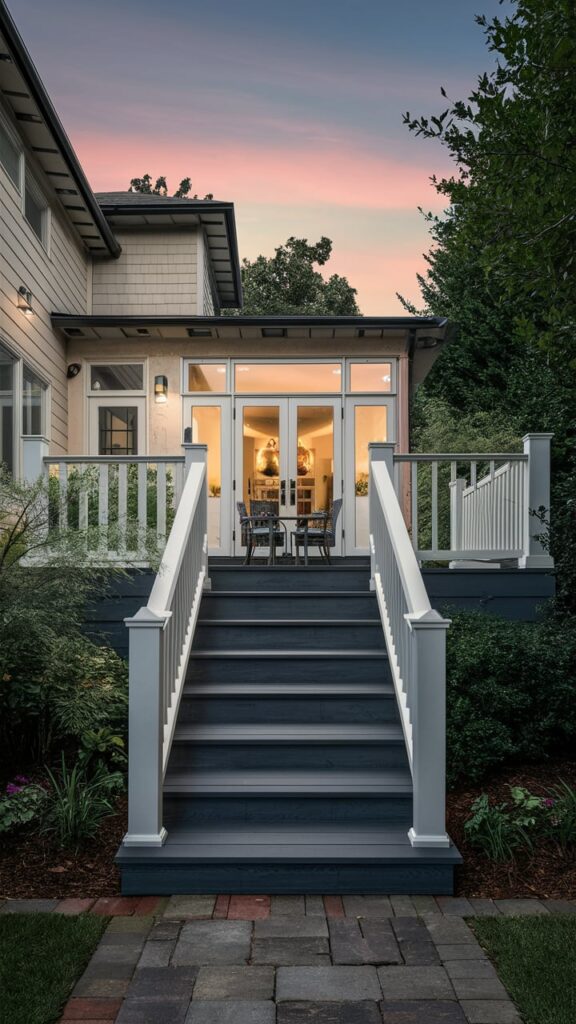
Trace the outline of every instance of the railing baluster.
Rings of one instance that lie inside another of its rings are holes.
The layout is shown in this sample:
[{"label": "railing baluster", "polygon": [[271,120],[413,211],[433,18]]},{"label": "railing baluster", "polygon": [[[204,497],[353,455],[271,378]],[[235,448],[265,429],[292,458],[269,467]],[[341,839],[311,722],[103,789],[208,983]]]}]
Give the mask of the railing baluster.
[{"label": "railing baluster", "polygon": [[411,518],[412,526],[412,541],[413,547],[416,551],[419,547],[418,538],[418,463],[414,461],[411,465],[411,510],[412,514]]},{"label": "railing baluster", "polygon": [[431,541],[432,551],[436,552],[438,548],[438,462],[433,460],[432,465],[431,494],[431,512],[432,520]]},{"label": "railing baluster", "polygon": [[166,534],[166,463],[159,462],[157,466],[157,500],[156,505],[157,527],[157,536],[159,540],[165,538]]},{"label": "railing baluster", "polygon": [[148,493],[147,482],[148,468],[147,463],[139,463],[137,472],[138,478],[137,503],[138,513],[138,553],[142,556],[146,549],[147,519],[147,499]]}]

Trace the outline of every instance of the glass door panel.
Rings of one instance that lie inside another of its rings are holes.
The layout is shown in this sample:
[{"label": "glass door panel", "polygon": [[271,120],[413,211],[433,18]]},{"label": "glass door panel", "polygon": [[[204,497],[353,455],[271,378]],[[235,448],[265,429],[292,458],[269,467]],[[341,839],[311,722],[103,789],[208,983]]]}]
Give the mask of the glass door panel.
[{"label": "glass door panel", "polygon": [[389,405],[386,400],[348,399],[346,410],[346,466],[347,494],[346,517],[347,554],[366,554],[369,550],[369,510],[368,491],[369,473],[368,446],[370,442],[382,442],[393,439]]},{"label": "glass door panel", "polygon": [[[266,399],[242,398],[236,400],[236,462],[234,475],[236,482],[234,518],[235,526],[235,550],[238,555],[245,552],[237,507],[239,501],[243,502],[249,515],[266,508],[279,514],[287,514],[288,414],[288,399]],[[268,556],[268,548],[258,550],[257,557]]]},{"label": "glass door panel", "polygon": [[230,405],[229,399],[194,398],[184,399],[184,417],[185,437],[194,443],[207,445],[208,535],[208,544],[209,554],[225,555],[230,553],[231,529],[230,509],[231,497]]},{"label": "glass door panel", "polygon": [[90,454],[101,456],[134,456],[146,453],[145,434],[145,399],[141,398],[118,399],[112,398],[90,398],[88,403],[89,407],[90,439]]},{"label": "glass door panel", "polygon": [[[290,413],[289,422],[289,515],[309,515],[318,510],[328,511],[334,499],[341,497],[341,401],[337,399],[317,399],[295,398],[289,400]],[[337,523],[335,546],[331,550],[331,554],[341,554],[341,533],[342,521]],[[295,523],[286,523],[290,531],[295,529]],[[313,548],[311,556],[315,557],[319,552]]]}]

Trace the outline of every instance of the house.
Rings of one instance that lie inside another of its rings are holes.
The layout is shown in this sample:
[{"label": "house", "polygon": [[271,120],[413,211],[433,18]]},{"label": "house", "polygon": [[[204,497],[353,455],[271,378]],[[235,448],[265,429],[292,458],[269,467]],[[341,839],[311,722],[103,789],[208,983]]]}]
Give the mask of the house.
[{"label": "house", "polygon": [[[144,565],[151,534],[163,556],[159,574],[147,576],[138,611],[127,620],[130,643],[130,824],[119,857],[125,892],[227,891],[450,891],[457,856],[444,825],[444,750],[445,620],[430,603],[490,604],[517,618],[529,617],[550,589],[549,560],[529,511],[549,504],[549,435],[528,434],[523,453],[413,455],[409,451],[409,397],[448,338],[445,320],[419,317],[244,317],[233,204],[121,192],[94,195],[6,7],[0,0],[0,213],[1,219],[0,458],[15,475],[32,480],[46,474],[59,489],[59,522],[84,532],[91,555]],[[254,526],[239,519],[238,502],[253,510],[258,501],[271,503],[268,540],[260,533],[260,560],[241,564]],[[319,548],[305,525],[313,512],[332,564],[318,564]],[[73,481],[78,497],[74,523],[65,498]],[[295,565],[289,554],[298,538],[305,564]],[[238,316],[221,316],[221,308],[236,308]],[[422,569],[431,560],[445,568]]]}]

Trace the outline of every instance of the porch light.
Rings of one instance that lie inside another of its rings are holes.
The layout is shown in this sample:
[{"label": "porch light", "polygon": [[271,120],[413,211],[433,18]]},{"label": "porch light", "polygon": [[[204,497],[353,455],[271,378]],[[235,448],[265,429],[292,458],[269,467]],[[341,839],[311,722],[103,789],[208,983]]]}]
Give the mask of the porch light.
[{"label": "porch light", "polygon": [[34,316],[34,310],[32,306],[32,294],[30,289],[23,285],[21,285],[18,290],[18,300],[17,304],[19,309],[27,316]]},{"label": "porch light", "polygon": [[167,402],[168,388],[168,381],[166,375],[157,375],[154,379],[154,394],[155,402],[159,404],[165,403]]}]

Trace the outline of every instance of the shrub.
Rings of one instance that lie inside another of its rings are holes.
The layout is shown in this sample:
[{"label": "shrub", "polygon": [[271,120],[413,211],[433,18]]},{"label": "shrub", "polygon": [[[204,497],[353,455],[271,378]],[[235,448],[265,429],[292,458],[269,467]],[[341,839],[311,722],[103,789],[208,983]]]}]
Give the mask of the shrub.
[{"label": "shrub", "polygon": [[77,847],[95,835],[103,819],[114,813],[113,797],[123,788],[123,779],[120,773],[110,773],[102,763],[98,764],[93,774],[89,776],[85,768],[78,763],[69,769],[62,754],[60,773],[56,774],[48,769],[48,775],[51,785],[44,831],[53,836],[58,844],[63,847]]},{"label": "shrub", "polygon": [[470,844],[480,849],[490,859],[496,861],[510,861],[518,848],[530,846],[531,842],[528,830],[521,817],[511,812],[506,803],[491,805],[487,794],[482,794],[472,804],[472,817],[467,820],[464,827],[464,832]]},{"label": "shrub", "polygon": [[44,809],[47,796],[46,790],[41,786],[33,783],[25,776],[17,775],[13,782],[8,783],[4,795],[0,797],[0,833],[7,832],[19,826],[27,824],[40,815]]},{"label": "shrub", "polygon": [[554,841],[565,854],[576,842],[576,791],[563,781],[553,791],[554,797],[537,796],[520,787],[510,787],[511,803],[491,804],[488,795],[484,793],[475,800],[471,806],[472,816],[465,822],[464,831],[470,844],[482,850],[489,859],[496,861],[508,861],[513,859],[518,849],[532,850],[537,841]]},{"label": "shrub", "polygon": [[535,623],[511,622],[481,613],[455,612],[447,637],[447,778],[452,787],[461,777],[474,784],[502,764],[515,760],[538,761],[549,755],[558,755],[568,750],[576,735],[576,621],[568,618],[562,623],[550,620]]}]

